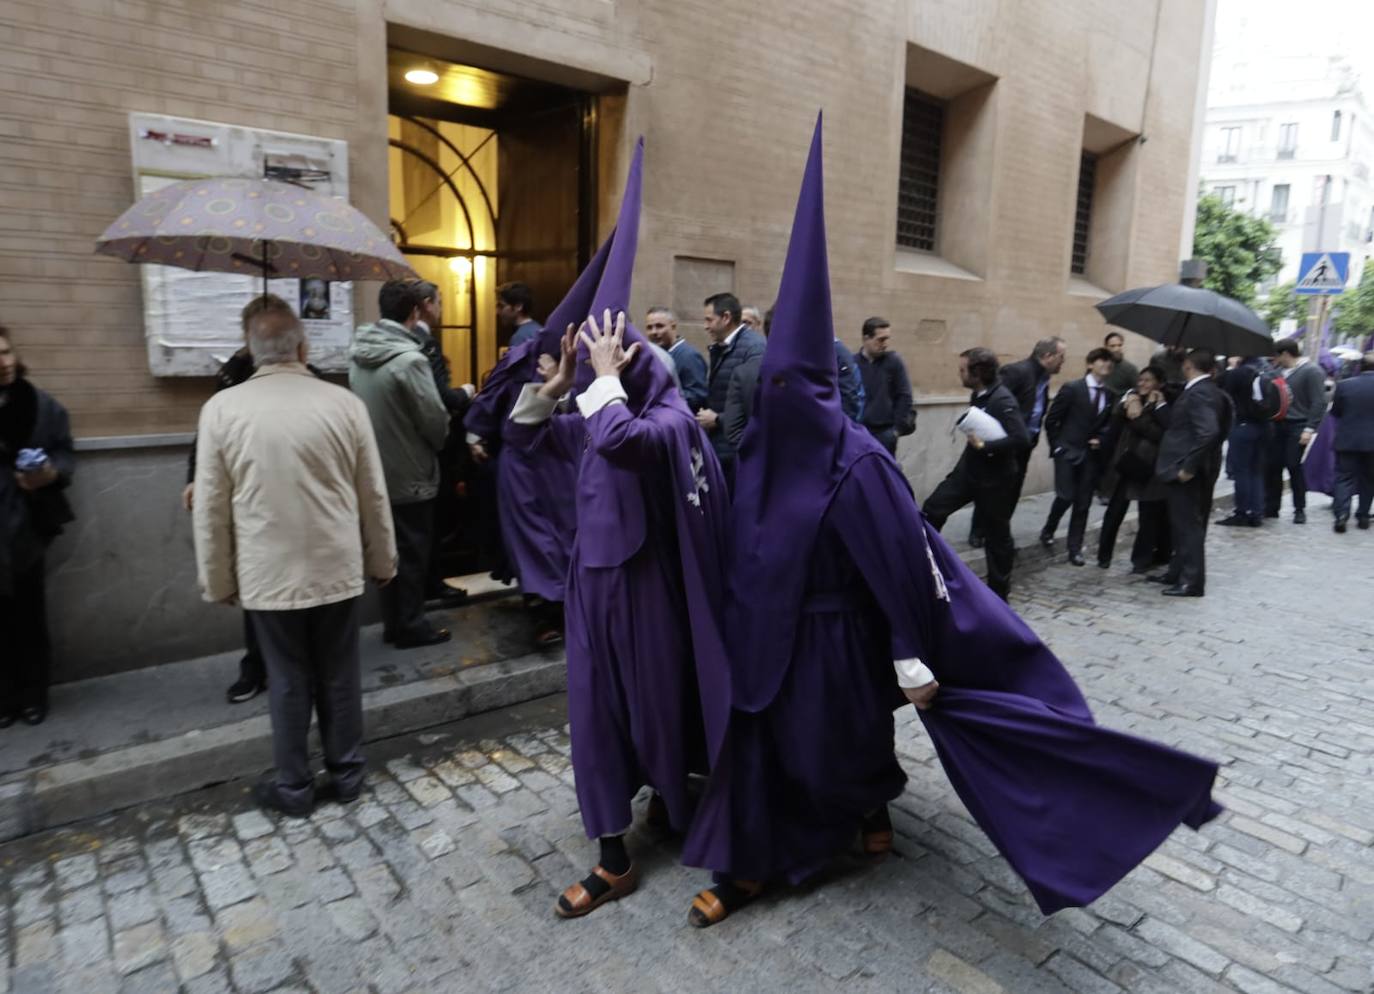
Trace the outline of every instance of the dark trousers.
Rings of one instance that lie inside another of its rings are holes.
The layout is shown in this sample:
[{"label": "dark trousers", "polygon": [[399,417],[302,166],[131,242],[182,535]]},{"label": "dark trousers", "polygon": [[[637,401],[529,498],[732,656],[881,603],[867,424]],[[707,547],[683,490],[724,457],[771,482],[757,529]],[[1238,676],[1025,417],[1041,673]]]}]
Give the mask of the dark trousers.
[{"label": "dark trousers", "polygon": [[1374,452],[1338,451],[1336,455],[1337,470],[1333,498],[1333,512],[1336,520],[1346,520],[1349,516],[1352,497],[1358,494],[1358,502],[1356,512],[1357,519],[1369,519],[1371,512],[1371,506],[1374,502]]},{"label": "dark trousers", "polygon": [[[1013,492],[1012,501],[1013,513],[1022,493],[1025,479],[1028,473],[1028,467],[1035,445],[1034,440],[1030,448],[1016,453],[1017,470]],[[982,524],[976,508],[970,525],[970,543],[974,544],[978,540],[983,538]]]},{"label": "dark trousers", "polygon": [[430,630],[424,609],[430,558],[433,552],[434,512],[435,501],[427,501],[391,505],[398,556],[397,573],[394,579],[381,590],[384,635],[399,642],[426,637]]},{"label": "dark trousers", "polygon": [[51,661],[51,651],[46,617],[45,572],[44,562],[41,557],[36,564],[15,574],[12,596],[0,596],[0,641],[5,645],[0,660],[0,714],[13,714],[30,707],[46,709]]},{"label": "dark trousers", "polygon": [[1089,453],[1078,465],[1056,465],[1056,494],[1041,535],[1053,536],[1065,512],[1071,510],[1067,541],[1067,548],[1070,555],[1081,554],[1084,537],[1100,471],[1100,463],[1095,454]]},{"label": "dark trousers", "polygon": [[1265,447],[1268,440],[1268,425],[1260,422],[1242,422],[1235,425],[1230,435],[1227,461],[1229,470],[1235,482],[1235,495],[1234,514],[1258,519],[1265,513]]},{"label": "dark trousers", "polygon": [[244,611],[243,616],[243,629],[245,653],[240,662],[240,679],[250,681],[259,686],[264,685],[266,678],[266,669],[259,641],[252,623],[251,612]]},{"label": "dark trousers", "polygon": [[1205,590],[1205,549],[1206,523],[1211,501],[1205,474],[1201,474],[1186,482],[1166,483],[1166,498],[1173,545],[1173,556],[1166,575],[1172,582],[1199,592]]},{"label": "dark trousers", "polygon": [[869,428],[870,433],[889,453],[895,457],[897,448],[898,437],[894,427],[890,427],[879,429]]},{"label": "dark trousers", "polygon": [[[1131,553],[1132,565],[1138,570],[1143,571],[1156,564],[1169,562],[1167,512],[1165,501],[1138,501],[1137,510],[1138,517],[1137,530]],[[1128,481],[1118,478],[1105,512],[1100,535],[1097,556],[1099,563],[1109,564],[1112,560],[1119,531],[1131,501],[1129,494],[1131,485]],[[1161,553],[1161,543],[1165,546]]]},{"label": "dark trousers", "polygon": [[268,671],[276,788],[284,801],[307,804],[313,800],[314,788],[307,741],[313,712],[317,714],[326,767],[344,794],[355,790],[361,783],[365,764],[361,750],[363,731],[359,643],[360,598],[300,610],[252,612]]},{"label": "dark trousers", "polygon": [[974,504],[974,514],[984,535],[987,566],[986,586],[1005,600],[1008,596],[1015,553],[1010,524],[1016,501],[1014,476],[1010,474],[1000,480],[975,483],[957,466],[938,486],[922,505],[923,514],[937,531],[941,530],[949,516],[970,503]]},{"label": "dark trousers", "polygon": [[1271,516],[1278,515],[1281,502],[1284,469],[1288,472],[1295,510],[1305,510],[1306,485],[1302,461],[1303,450],[1300,441],[1305,422],[1285,421],[1275,425],[1268,448],[1266,463],[1264,470],[1265,490],[1265,513]]}]

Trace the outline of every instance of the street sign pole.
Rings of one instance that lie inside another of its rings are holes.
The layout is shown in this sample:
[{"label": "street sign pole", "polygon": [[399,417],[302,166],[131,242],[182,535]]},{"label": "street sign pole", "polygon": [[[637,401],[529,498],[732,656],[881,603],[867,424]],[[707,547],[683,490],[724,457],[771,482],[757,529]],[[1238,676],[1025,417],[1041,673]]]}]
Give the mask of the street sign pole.
[{"label": "street sign pole", "polygon": [[1315,315],[1309,317],[1304,351],[1304,355],[1311,357],[1315,360],[1320,347],[1322,330],[1325,326],[1330,306],[1331,296],[1323,295],[1317,298],[1316,302]]}]

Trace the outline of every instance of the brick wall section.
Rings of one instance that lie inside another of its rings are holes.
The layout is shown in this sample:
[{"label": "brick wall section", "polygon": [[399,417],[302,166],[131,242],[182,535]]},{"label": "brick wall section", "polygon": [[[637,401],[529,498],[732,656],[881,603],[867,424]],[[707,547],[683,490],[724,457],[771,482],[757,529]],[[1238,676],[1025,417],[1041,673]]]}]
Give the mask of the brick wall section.
[{"label": "brick wall section", "polygon": [[[930,394],[955,390],[953,353],[977,343],[1019,358],[1041,334],[1068,336],[1074,362],[1104,334],[1090,298],[1067,293],[1073,198],[1083,117],[1088,111],[1132,131],[1145,130],[1128,266],[1130,285],[1176,279],[1178,237],[1190,196],[1186,183],[1204,4],[1163,0],[1152,57],[1155,4],[1123,0],[867,0],[553,0],[537,5],[514,0],[308,0],[298,3],[92,0],[8,0],[0,9],[0,320],[13,327],[36,378],[71,406],[79,435],[188,430],[209,387],[204,381],[156,380],[146,370],[138,278],[133,267],[91,255],[92,240],[133,198],[125,115],[135,109],[348,139],[356,202],[376,220],[385,221],[385,108],[379,84],[387,19],[623,79],[627,61],[653,66],[647,85],[634,85],[610,119],[622,123],[603,164],[603,217],[613,212],[628,147],[639,132],[648,137],[649,159],[635,307],[673,298],[673,256],[733,259],[740,295],[765,306],[775,293],[814,112],[824,106],[830,249],[837,329],[853,344],[868,313],[888,315],[919,390]],[[908,40],[995,74],[996,168],[992,187],[993,241],[985,280],[963,281],[897,272],[893,242],[901,91]],[[943,338],[917,342],[920,322],[944,322]]]},{"label": "brick wall section", "polygon": [[376,138],[358,128],[354,3],[317,0],[278,5],[256,2],[127,2],[123,0],[7,0],[0,8],[0,321],[11,328],[35,380],[56,393],[71,409],[77,435],[136,434],[190,429],[210,386],[207,380],[157,379],[148,374],[137,268],[93,253],[94,238],[134,199],[126,114],[145,111],[346,139],[352,144]]}]

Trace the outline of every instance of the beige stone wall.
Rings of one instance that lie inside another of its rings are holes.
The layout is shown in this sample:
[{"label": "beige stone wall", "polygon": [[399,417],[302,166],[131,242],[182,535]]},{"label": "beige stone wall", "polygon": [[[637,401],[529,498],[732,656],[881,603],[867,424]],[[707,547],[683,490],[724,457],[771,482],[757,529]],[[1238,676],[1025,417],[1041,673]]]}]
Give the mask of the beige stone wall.
[{"label": "beige stone wall", "polygon": [[[868,313],[888,316],[919,391],[938,395],[956,389],[953,355],[976,343],[1019,358],[1040,335],[1061,333],[1071,341],[1071,369],[1104,332],[1089,288],[1071,286],[1068,271],[1077,167],[1087,113],[1145,141],[1132,149],[1127,193],[1115,192],[1110,249],[1125,286],[1174,280],[1184,211],[1205,5],[1186,0],[1035,0],[879,0],[842,4],[819,0],[456,0],[303,0],[289,4],[195,0],[7,0],[0,8],[0,321],[12,327],[36,378],[68,403],[81,436],[189,430],[209,383],[155,379],[147,373],[136,272],[90,252],[95,235],[133,199],[126,115],[134,109],[341,138],[350,142],[354,201],[381,223],[386,223],[386,33],[388,23],[425,29],[483,46],[503,68],[623,80],[626,96],[607,99],[603,117],[602,218],[610,217],[632,139],[643,132],[650,149],[635,307],[676,298],[674,257],[733,261],[737,292],[749,302],[768,304],[776,290],[802,164],[816,110],[825,108],[828,222],[837,329],[853,345]],[[959,257],[973,277],[915,272],[894,246],[902,89],[913,44],[995,78],[979,110],[977,137],[984,174],[960,186]]]}]

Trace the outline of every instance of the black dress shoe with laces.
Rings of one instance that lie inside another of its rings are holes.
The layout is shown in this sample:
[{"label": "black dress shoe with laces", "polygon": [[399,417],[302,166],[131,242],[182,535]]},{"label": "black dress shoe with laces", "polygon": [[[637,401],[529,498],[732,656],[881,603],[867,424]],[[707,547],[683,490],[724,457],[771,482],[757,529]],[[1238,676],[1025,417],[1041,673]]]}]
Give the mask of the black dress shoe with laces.
[{"label": "black dress shoe with laces", "polygon": [[1334,532],[1338,534],[1345,534],[1347,530],[1347,519],[1339,518],[1335,520],[1333,527]]},{"label": "black dress shoe with laces", "polygon": [[1188,587],[1181,584],[1177,584],[1164,588],[1161,592],[1164,596],[1171,597],[1204,597],[1203,591]]},{"label": "black dress shoe with laces", "polygon": [[22,709],[20,713],[21,719],[27,724],[31,726],[36,726],[41,724],[45,721],[47,713],[46,707],[40,706],[30,706]]},{"label": "black dress shoe with laces", "polygon": [[242,703],[252,699],[265,691],[266,687],[264,682],[251,678],[242,676],[226,691],[226,697],[229,703]]},{"label": "black dress shoe with laces", "polygon": [[450,630],[443,628],[436,628],[419,634],[403,637],[397,637],[394,643],[396,649],[408,649],[435,645],[448,642],[451,637]]},{"label": "black dress shoe with laces", "polygon": [[1293,519],[1293,523],[1298,524],[1307,524],[1307,518],[1304,509],[1294,510]]},{"label": "black dress shoe with laces", "polygon": [[1086,561],[1082,555],[1078,553],[1070,553],[1068,557],[1068,561],[1072,566],[1081,567],[1086,565]]},{"label": "black dress shoe with laces", "polygon": [[1357,519],[1357,528],[1360,530],[1369,530],[1371,526],[1371,521],[1369,517],[1361,517]]},{"label": "black dress shoe with laces", "polygon": [[14,725],[18,717],[17,713],[11,712],[0,713],[0,729],[8,728]]}]

